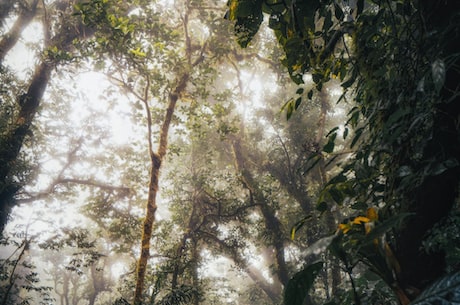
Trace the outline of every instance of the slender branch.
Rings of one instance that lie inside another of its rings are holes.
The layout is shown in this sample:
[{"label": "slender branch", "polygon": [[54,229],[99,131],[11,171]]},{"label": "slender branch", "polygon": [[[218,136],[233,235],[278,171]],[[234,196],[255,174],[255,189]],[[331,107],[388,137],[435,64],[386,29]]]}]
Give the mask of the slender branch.
[{"label": "slender branch", "polygon": [[269,284],[263,280],[263,276],[256,274],[254,269],[249,268],[248,264],[238,251],[236,251],[235,247],[227,244],[225,241],[220,239],[215,235],[205,231],[199,231],[200,235],[216,243],[219,247],[223,248],[226,252],[230,254],[230,257],[235,263],[238,266],[253,280],[253,282],[257,284],[271,300],[277,303],[279,300],[280,291],[274,291],[279,289],[273,285]]},{"label": "slender branch", "polygon": [[250,60],[254,60],[254,58],[263,63],[267,64],[273,68],[274,70],[278,69],[278,65],[276,62],[261,56],[260,54],[256,53],[238,53],[234,48],[231,52],[231,53],[237,61]]},{"label": "slender branch", "polygon": [[22,247],[22,249],[16,261],[14,262],[8,282],[9,282],[9,284],[7,288],[3,298],[2,305],[6,305],[7,303],[10,292],[14,285],[15,281],[17,277],[15,273],[18,266],[22,258],[26,252],[29,248],[30,244],[30,239],[27,239],[27,236],[25,239],[18,249]]},{"label": "slender branch", "polygon": [[283,151],[286,157],[287,166],[289,175],[291,181],[293,181],[295,180],[294,176],[292,172],[292,168],[290,156],[286,146],[284,142],[280,136],[278,132],[277,131],[276,135],[278,139],[281,144]]}]

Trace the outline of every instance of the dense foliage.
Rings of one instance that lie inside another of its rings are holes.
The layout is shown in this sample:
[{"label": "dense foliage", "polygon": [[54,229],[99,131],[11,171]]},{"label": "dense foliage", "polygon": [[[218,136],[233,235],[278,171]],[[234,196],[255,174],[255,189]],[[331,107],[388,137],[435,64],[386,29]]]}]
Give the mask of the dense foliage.
[{"label": "dense foliage", "polygon": [[[458,271],[458,256],[452,257],[452,250],[439,234],[440,230],[449,230],[459,225],[452,223],[452,215],[457,213],[460,170],[459,113],[459,53],[455,42],[459,37],[460,14],[458,1],[245,1],[231,0],[229,4],[228,19],[236,20],[235,31],[239,45],[246,46],[258,30],[264,13],[269,15],[269,23],[285,53],[283,64],[287,67],[294,82],[302,84],[304,73],[311,73],[318,90],[332,78],[339,78],[345,91],[342,100],[352,96],[354,105],[343,131],[333,130],[328,136],[330,141],[323,149],[323,156],[333,151],[335,139],[340,135],[352,137],[350,146],[356,149],[352,159],[342,164],[340,172],[329,181],[318,204],[318,210],[325,211],[333,204],[353,210],[351,219],[342,223],[331,242],[330,250],[338,256],[353,285],[355,305],[365,297],[354,284],[354,271],[363,263],[382,278],[393,290],[401,304],[409,304],[424,288],[446,272]],[[286,105],[288,117],[298,108],[304,97],[302,85],[298,92],[301,96]],[[455,284],[449,289],[457,289]]]},{"label": "dense foliage", "polygon": [[[460,4],[449,0],[375,0],[371,1],[311,0],[229,0],[227,7],[222,1],[180,0],[84,0],[14,0],[0,3],[0,299],[0,304],[274,304],[446,304],[459,302],[459,155],[459,54],[455,43],[460,37]],[[230,38],[234,34],[242,49]]]}]

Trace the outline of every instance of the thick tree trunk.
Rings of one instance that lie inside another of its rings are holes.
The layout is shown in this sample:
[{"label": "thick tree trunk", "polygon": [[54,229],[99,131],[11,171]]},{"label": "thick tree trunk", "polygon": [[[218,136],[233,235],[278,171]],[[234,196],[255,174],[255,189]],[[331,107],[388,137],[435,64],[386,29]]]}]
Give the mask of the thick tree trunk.
[{"label": "thick tree trunk", "polygon": [[249,267],[244,257],[239,253],[237,249],[229,245],[224,241],[220,239],[216,236],[207,232],[200,231],[201,235],[206,239],[217,244],[221,249],[222,247],[224,253],[229,253],[231,259],[232,259],[236,266],[240,267],[251,279],[267,296],[274,304],[278,304],[281,298],[282,286],[279,282],[275,281],[271,284],[267,282],[262,273],[257,269],[253,267]]},{"label": "thick tree trunk", "polygon": [[[29,85],[27,92],[17,98],[17,102],[19,110],[18,114],[13,120],[14,122],[10,128],[2,135],[0,149],[0,234],[2,233],[11,209],[15,205],[14,196],[21,186],[13,181],[12,172],[26,137],[30,132],[31,125],[40,105],[41,100],[50,80],[52,69],[59,64],[59,60],[54,58],[44,58],[36,68]],[[67,50],[71,48],[73,40],[77,38],[94,34],[94,29],[87,29],[81,25],[76,25],[71,31],[66,27],[62,27],[58,33],[51,39],[46,41],[45,48],[56,46],[57,48]],[[6,39],[5,46],[9,46],[18,37],[14,38]],[[14,31],[16,36],[20,34],[20,29]],[[19,29],[22,26],[18,25]]]},{"label": "thick tree trunk", "polygon": [[11,209],[14,205],[13,197],[20,187],[16,184],[11,176],[11,171],[17,159],[25,138],[30,131],[31,124],[40,104],[41,99],[49,81],[53,65],[45,60],[36,69],[31,81],[27,92],[18,98],[18,103],[20,107],[19,113],[13,126],[3,138],[0,148],[0,233],[2,232],[8,218]]}]

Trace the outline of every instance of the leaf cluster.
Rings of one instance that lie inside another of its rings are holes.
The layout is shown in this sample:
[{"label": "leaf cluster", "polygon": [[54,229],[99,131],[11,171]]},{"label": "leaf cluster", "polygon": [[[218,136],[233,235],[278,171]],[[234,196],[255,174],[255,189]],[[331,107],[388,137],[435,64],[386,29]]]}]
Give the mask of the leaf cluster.
[{"label": "leaf cluster", "polygon": [[[448,75],[458,76],[459,55],[449,42],[449,34],[458,37],[458,13],[446,12],[446,20],[441,21],[433,16],[427,7],[443,6],[438,2],[428,5],[422,1],[357,1],[352,14],[344,1],[235,1],[229,1],[228,19],[236,21],[235,34],[240,45],[247,46],[259,25],[251,22],[263,12],[269,15],[269,23],[285,53],[283,61],[295,83],[303,83],[305,73],[310,73],[318,91],[332,78],[340,79],[344,93],[340,99],[345,99],[350,91],[354,96],[354,107],[349,111],[344,137],[351,136],[350,148],[357,150],[352,159],[343,163],[341,172],[329,181],[322,192],[318,205],[319,212],[325,212],[333,205],[357,211],[359,215],[349,222],[342,223],[345,235],[339,238],[336,254],[342,261],[353,285],[351,269],[358,261],[364,263],[392,287],[402,304],[408,304],[406,292],[395,289],[399,283],[396,270],[399,263],[391,252],[392,247],[403,253],[407,251],[416,254],[422,241],[423,231],[448,213],[458,192],[459,146],[458,137],[459,131],[457,119],[458,113],[458,86],[447,83]],[[367,209],[380,206],[380,225],[367,232],[359,218]],[[442,180],[451,176],[452,187],[437,185],[447,192],[441,195],[443,206],[435,209],[437,202],[433,197],[437,179]],[[302,102],[303,88],[297,91],[298,96],[284,105],[289,119]],[[328,140],[322,151],[329,154],[334,152],[339,133],[333,129],[328,135]],[[430,223],[424,226],[406,216],[412,213]],[[439,234],[435,234],[433,248],[447,243]],[[357,289],[353,287],[353,302],[359,304],[360,296],[356,295]],[[412,281],[420,283],[421,279],[412,278]],[[407,273],[408,267],[403,265],[402,270]],[[405,226],[394,226],[401,221]],[[402,241],[402,235],[411,247]],[[435,217],[428,211],[436,211]],[[381,246],[374,247],[374,241]],[[446,236],[446,240],[456,240]]]}]

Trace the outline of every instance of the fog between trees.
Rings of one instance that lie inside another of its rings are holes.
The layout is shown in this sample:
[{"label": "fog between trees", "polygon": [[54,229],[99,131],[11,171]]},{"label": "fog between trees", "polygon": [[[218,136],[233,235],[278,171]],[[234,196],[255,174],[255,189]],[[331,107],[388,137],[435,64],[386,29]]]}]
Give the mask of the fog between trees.
[{"label": "fog between trees", "polygon": [[[439,235],[447,225],[452,233],[457,231],[457,171],[456,143],[447,147],[442,157],[428,149],[431,145],[414,140],[425,149],[418,160],[411,149],[411,163],[406,162],[404,151],[378,144],[405,137],[398,123],[414,113],[414,133],[426,132],[438,123],[436,116],[429,126],[419,126],[416,111],[390,112],[377,118],[365,110],[374,108],[367,95],[381,96],[386,84],[366,84],[360,79],[376,80],[361,52],[378,53],[344,30],[336,51],[328,51],[328,35],[315,37],[324,67],[317,67],[304,57],[291,61],[308,39],[285,41],[281,35],[297,35],[274,26],[274,22],[291,24],[288,16],[275,22],[272,17],[287,13],[276,8],[281,2],[263,8],[266,18],[262,26],[252,24],[260,3],[240,1],[122,1],[118,0],[60,1],[1,1],[0,78],[0,144],[0,211],[2,231],[0,250],[0,304],[383,304],[410,304],[444,272],[457,272],[457,256]],[[446,206],[420,238],[407,228],[420,226],[411,216],[426,217],[406,194],[425,188],[431,194],[430,177],[443,178]],[[403,19],[425,13],[422,3],[399,9],[399,4],[366,4],[364,12],[357,0],[356,34],[369,34],[359,26],[390,11]],[[328,32],[327,18],[340,24],[347,1],[338,1],[310,8],[318,20],[300,25]],[[422,241],[426,254],[440,259],[416,282],[408,257]],[[439,156],[442,169],[432,161],[419,185],[409,182],[397,204],[393,191],[413,174],[418,165]],[[424,90],[434,90],[429,100],[456,98],[448,78],[444,86],[435,79]],[[395,128],[390,134],[379,135],[379,122]],[[458,125],[447,123],[442,128],[458,133]],[[442,68],[446,61],[432,61],[435,72]],[[357,82],[347,85],[346,68]],[[336,71],[326,70],[333,56]],[[405,247],[400,242],[408,240],[415,242]],[[458,55],[449,61],[454,68]],[[454,233],[445,240],[456,240]],[[391,63],[384,63],[391,73]],[[386,167],[387,160],[396,167]]]}]

